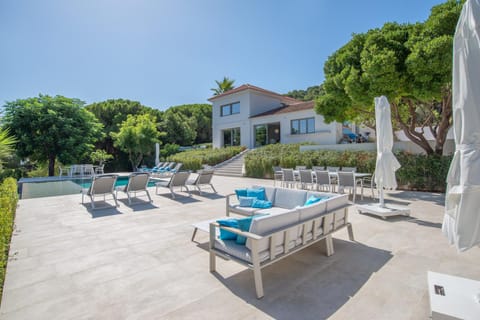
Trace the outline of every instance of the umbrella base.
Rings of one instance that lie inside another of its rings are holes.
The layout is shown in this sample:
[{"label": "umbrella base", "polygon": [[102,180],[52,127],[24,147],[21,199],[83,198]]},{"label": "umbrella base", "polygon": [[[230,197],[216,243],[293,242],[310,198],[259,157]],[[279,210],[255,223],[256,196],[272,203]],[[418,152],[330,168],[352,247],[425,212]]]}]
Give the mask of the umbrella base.
[{"label": "umbrella base", "polygon": [[356,205],[356,208],[359,213],[367,213],[379,216],[385,219],[390,216],[402,215],[406,216],[410,216],[410,210],[408,207],[399,205],[391,204],[386,204],[382,208],[379,203],[372,203],[369,204]]}]

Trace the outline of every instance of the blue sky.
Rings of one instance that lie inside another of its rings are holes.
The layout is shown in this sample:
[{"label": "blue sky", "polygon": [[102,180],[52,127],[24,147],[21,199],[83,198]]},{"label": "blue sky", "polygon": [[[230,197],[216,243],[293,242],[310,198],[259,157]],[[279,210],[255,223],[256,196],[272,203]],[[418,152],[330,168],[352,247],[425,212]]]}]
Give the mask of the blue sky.
[{"label": "blue sky", "polygon": [[342,0],[300,0],[296,1],[276,0],[71,0],[0,0],[0,106],[6,101],[35,96],[40,93],[78,98],[88,103],[114,98],[123,98],[139,101],[145,105],[164,110],[171,106],[190,103],[206,103],[217,80],[226,76],[235,80],[235,86],[248,83],[281,93],[323,83],[323,65],[328,56],[348,41],[353,33],[360,33],[392,21],[401,23],[423,21],[429,16],[431,6],[445,2],[437,0]]}]

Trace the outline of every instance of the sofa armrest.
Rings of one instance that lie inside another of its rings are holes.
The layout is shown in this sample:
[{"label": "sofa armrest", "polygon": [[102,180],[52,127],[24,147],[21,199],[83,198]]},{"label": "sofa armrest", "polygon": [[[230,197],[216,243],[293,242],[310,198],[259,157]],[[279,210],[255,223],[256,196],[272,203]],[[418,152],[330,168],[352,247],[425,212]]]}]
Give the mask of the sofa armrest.
[{"label": "sofa armrest", "polygon": [[212,227],[213,225],[213,230],[218,227],[219,228],[230,232],[235,234],[240,235],[253,240],[260,240],[264,237],[245,231],[243,231],[239,229],[231,227],[224,226],[220,226],[217,222],[211,222],[210,225],[210,231],[212,231]]},{"label": "sofa armrest", "polygon": [[230,205],[232,204],[232,200],[230,199],[232,196],[236,196],[236,193],[233,193],[226,195],[226,216],[229,216],[230,214]]}]

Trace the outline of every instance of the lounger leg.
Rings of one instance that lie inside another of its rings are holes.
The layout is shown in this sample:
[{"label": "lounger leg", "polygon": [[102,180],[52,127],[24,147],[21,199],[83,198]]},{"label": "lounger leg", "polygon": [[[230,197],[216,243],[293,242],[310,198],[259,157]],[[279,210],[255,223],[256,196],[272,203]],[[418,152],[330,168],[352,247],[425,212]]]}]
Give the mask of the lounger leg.
[{"label": "lounger leg", "polygon": [[172,187],[170,187],[170,188],[172,199],[175,199],[175,195],[174,191]]},{"label": "lounger leg", "polygon": [[210,184],[211,188],[213,189],[214,193],[217,193],[216,189],[214,188],[213,184]]},{"label": "lounger leg", "polygon": [[127,196],[129,205],[131,205],[131,199],[130,194],[131,193],[127,192]]},{"label": "lounger leg", "polygon": [[[209,227],[209,259],[209,264],[210,272],[215,272],[216,270],[216,255],[213,249],[215,241],[216,233],[215,227],[211,224]],[[196,230],[195,228],[194,234],[193,237],[195,234]]]},{"label": "lounger leg", "polygon": [[331,235],[330,235],[325,238],[326,244],[326,255],[329,256],[333,255],[334,253],[333,239]]},{"label": "lounger leg", "polygon": [[95,209],[94,198],[91,194],[90,196],[91,202],[91,208],[94,209]]},{"label": "lounger leg", "polygon": [[354,237],[352,224],[349,223],[347,227],[349,239],[351,241],[355,241]]},{"label": "lounger leg", "polygon": [[[119,207],[119,205],[117,201],[117,199],[114,193],[112,191],[112,195],[115,203],[115,207]],[[128,193],[127,194],[128,196]]]},{"label": "lounger leg", "polygon": [[254,277],[256,293],[258,299],[261,299],[264,295],[263,285],[262,280],[261,270],[259,266],[255,266],[253,271],[254,273]]},{"label": "lounger leg", "polygon": [[149,202],[153,202],[150,195],[148,190],[145,190],[148,198],[149,200]]},{"label": "lounger leg", "polygon": [[193,242],[197,232],[198,228],[194,228],[194,229],[191,240]]}]

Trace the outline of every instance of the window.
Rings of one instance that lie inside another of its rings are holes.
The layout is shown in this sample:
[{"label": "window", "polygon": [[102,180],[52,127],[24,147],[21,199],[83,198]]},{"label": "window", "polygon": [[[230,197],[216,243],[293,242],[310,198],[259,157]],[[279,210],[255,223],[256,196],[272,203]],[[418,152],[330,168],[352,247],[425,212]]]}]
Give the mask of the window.
[{"label": "window", "polygon": [[229,129],[223,130],[223,139],[224,139],[223,143],[224,147],[229,146],[239,146],[241,141],[240,138],[240,128],[233,128]]},{"label": "window", "polygon": [[315,131],[315,120],[312,116],[312,118],[299,119],[293,120],[291,122],[291,134],[301,134],[314,133]]},{"label": "window", "polygon": [[231,104],[221,106],[221,116],[226,116],[234,114],[239,114],[240,112],[240,102],[236,102]]}]

